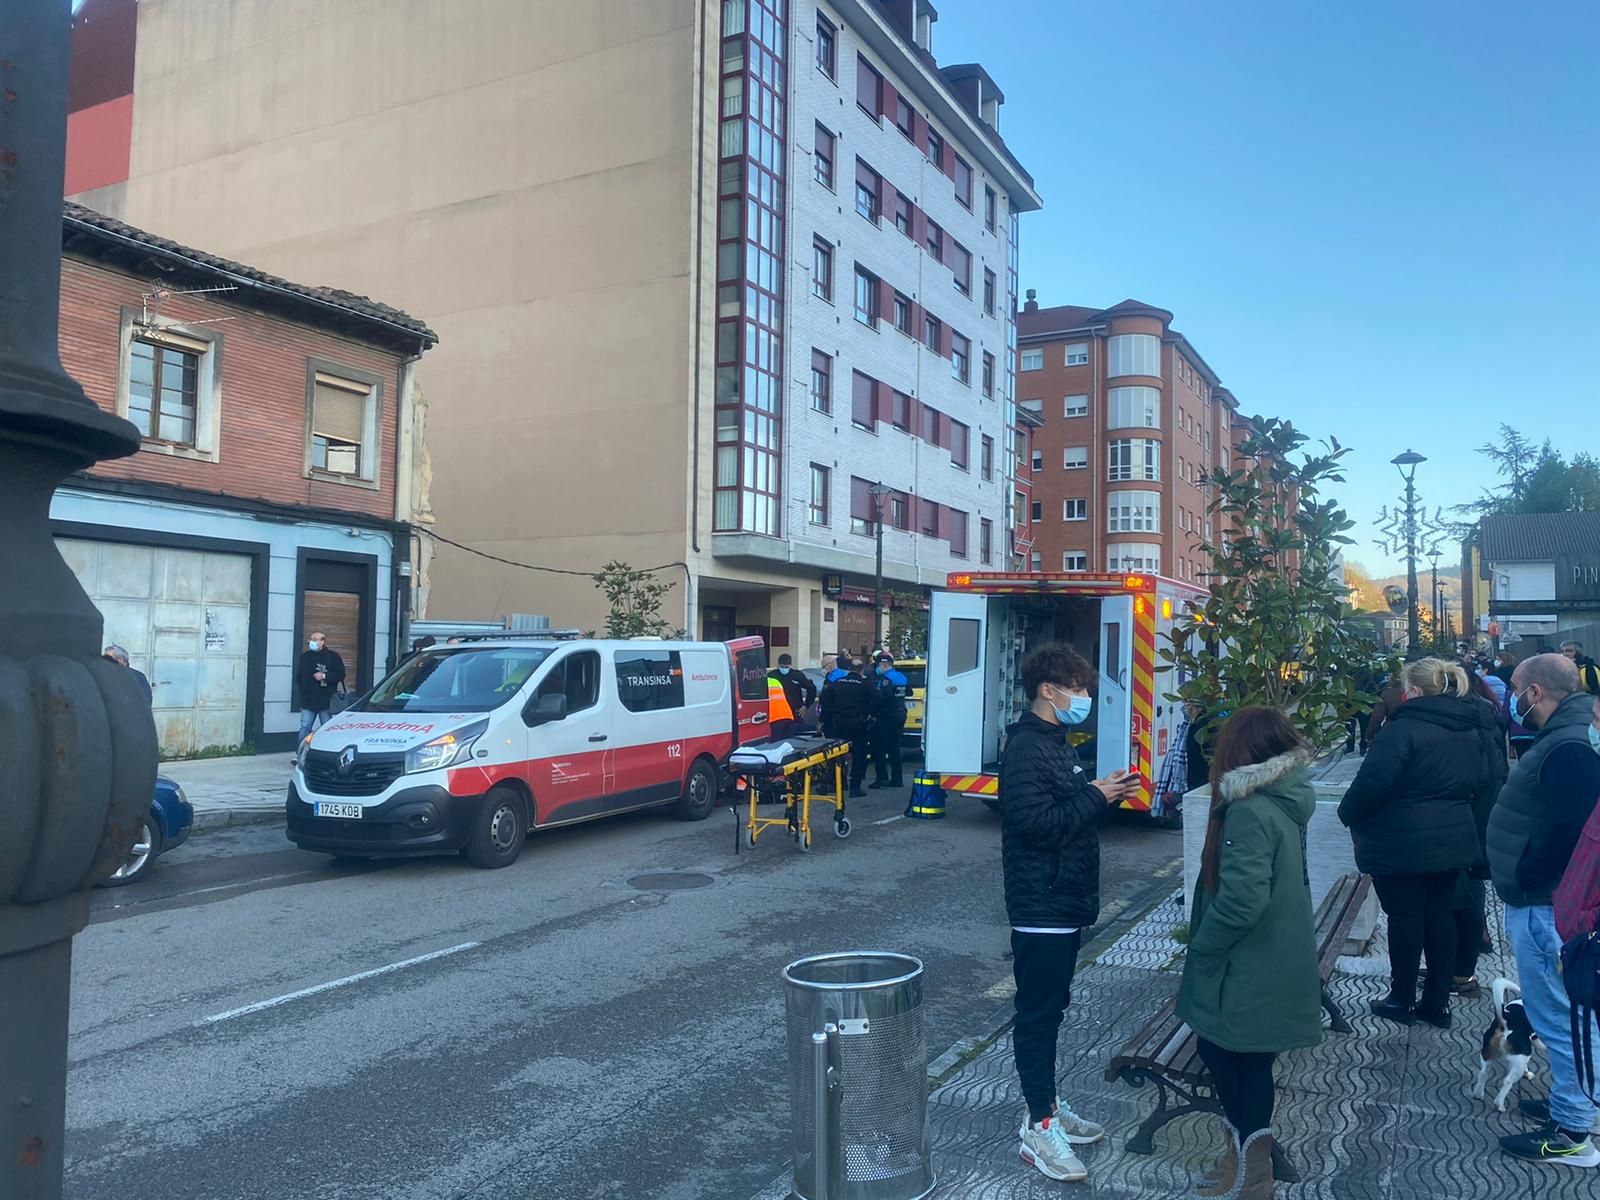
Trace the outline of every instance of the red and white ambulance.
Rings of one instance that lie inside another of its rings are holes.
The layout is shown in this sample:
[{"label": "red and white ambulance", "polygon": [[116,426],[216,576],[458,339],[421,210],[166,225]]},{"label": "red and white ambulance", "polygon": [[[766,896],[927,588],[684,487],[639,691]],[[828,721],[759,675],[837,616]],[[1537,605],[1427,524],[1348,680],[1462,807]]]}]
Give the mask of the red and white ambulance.
[{"label": "red and white ambulance", "polygon": [[1004,732],[1028,707],[1020,682],[1021,661],[1029,651],[1052,641],[1068,644],[1098,669],[1091,716],[1072,736],[1086,771],[1098,778],[1122,768],[1139,774],[1139,790],[1123,807],[1149,812],[1154,788],[1182,720],[1181,707],[1164,698],[1178,681],[1158,680],[1157,642],[1207,594],[1185,583],[1149,574],[1031,573],[960,573],[950,574],[945,588],[932,593],[923,755],[927,771],[937,774],[944,790],[979,797],[993,806],[998,794],[998,768]]},{"label": "red and white ambulance", "polygon": [[350,708],[334,716],[301,747],[287,799],[288,837],[302,848],[355,857],[414,855],[460,850],[478,867],[506,867],[518,857],[529,829],[563,825],[665,804],[684,820],[704,820],[716,805],[727,757],[739,744],[765,736],[768,718],[766,649],[760,637],[717,643],[649,639],[621,641],[515,635],[477,638],[430,648],[408,659]]}]

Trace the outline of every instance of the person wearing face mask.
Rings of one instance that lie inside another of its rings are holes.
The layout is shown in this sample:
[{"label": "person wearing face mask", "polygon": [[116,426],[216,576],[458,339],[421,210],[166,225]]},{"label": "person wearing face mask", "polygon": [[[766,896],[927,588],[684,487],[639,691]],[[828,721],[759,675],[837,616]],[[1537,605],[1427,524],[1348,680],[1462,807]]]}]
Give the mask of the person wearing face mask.
[{"label": "person wearing face mask", "polygon": [[769,674],[769,678],[777,680],[781,686],[795,720],[803,720],[806,712],[816,701],[817,689],[805,673],[794,669],[792,656],[786,653],[779,656],[777,667]]},{"label": "person wearing face mask", "polygon": [[895,669],[893,655],[884,649],[877,654],[871,683],[876,693],[877,715],[873,730],[873,758],[875,777],[872,789],[903,787],[902,739],[907,716],[906,699],[909,689],[909,682],[903,673]]},{"label": "person wearing face mask", "polygon": [[340,656],[327,647],[325,634],[316,630],[309,636],[307,649],[300,654],[295,677],[300,714],[299,739],[302,743],[320,723],[325,722],[331,708],[333,698],[345,681],[345,667]]},{"label": "person wearing face mask", "polygon": [[1013,1044],[1016,1067],[1028,1110],[1021,1131],[1020,1156],[1052,1180],[1082,1181],[1088,1172],[1073,1148],[1101,1140],[1104,1128],[1079,1116],[1058,1097],[1055,1075],[1058,1032],[1071,994],[1082,930],[1098,920],[1100,856],[1098,826],[1105,813],[1133,793],[1138,778],[1122,770],[1091,782],[1067,739],[1068,728],[1083,723],[1092,707],[1088,689],[1096,670],[1065,645],[1049,645],[1031,653],[1022,664],[1021,679],[1030,707],[1008,731],[999,780],[1003,875],[1016,987]]},{"label": "person wearing face mask", "polygon": [[1550,1073],[1549,1101],[1523,1100],[1521,1113],[1541,1123],[1540,1130],[1499,1139],[1504,1152],[1529,1161],[1585,1167],[1600,1166],[1600,1154],[1590,1137],[1598,1112],[1579,1078],[1571,1027],[1571,1007],[1561,975],[1560,938],[1555,920],[1554,897],[1600,797],[1600,756],[1595,750],[1593,699],[1584,691],[1576,665],[1561,654],[1543,653],[1522,661],[1513,672],[1510,698],[1513,717],[1536,736],[1515,763],[1489,818],[1487,852],[1493,883],[1505,906],[1505,928],[1516,962],[1526,1015],[1545,1047]]}]

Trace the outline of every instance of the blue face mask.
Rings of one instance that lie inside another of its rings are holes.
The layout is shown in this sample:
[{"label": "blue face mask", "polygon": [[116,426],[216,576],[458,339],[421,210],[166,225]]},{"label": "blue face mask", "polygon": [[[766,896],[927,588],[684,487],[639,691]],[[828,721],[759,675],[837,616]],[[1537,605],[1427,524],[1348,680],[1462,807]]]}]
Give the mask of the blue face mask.
[{"label": "blue face mask", "polygon": [[790,673],[791,668],[785,666],[781,666],[777,669],[779,674],[785,676]]},{"label": "blue face mask", "polygon": [[1600,754],[1600,728],[1592,724],[1588,728],[1588,738],[1591,748],[1598,754]]},{"label": "blue face mask", "polygon": [[1072,696],[1067,709],[1053,708],[1058,720],[1065,725],[1078,725],[1083,723],[1087,718],[1091,710],[1092,700],[1087,696]]},{"label": "blue face mask", "polygon": [[1509,701],[1509,714],[1514,722],[1529,728],[1527,721],[1527,712],[1521,708],[1521,697],[1525,694],[1527,689],[1523,693],[1513,693]]}]

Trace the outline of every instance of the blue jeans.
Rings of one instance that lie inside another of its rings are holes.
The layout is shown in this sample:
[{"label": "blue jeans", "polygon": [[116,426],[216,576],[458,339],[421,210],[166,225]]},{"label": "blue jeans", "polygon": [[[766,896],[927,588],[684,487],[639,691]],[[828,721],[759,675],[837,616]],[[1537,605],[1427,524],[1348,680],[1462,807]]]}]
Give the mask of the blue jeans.
[{"label": "blue jeans", "polygon": [[323,711],[301,708],[300,713],[300,719],[297,743],[303,742],[308,735],[313,732],[320,720],[325,723],[327,714]]},{"label": "blue jeans", "polygon": [[1551,1076],[1549,1104],[1552,1118],[1564,1129],[1580,1135],[1590,1130],[1596,1115],[1596,1106],[1588,1100],[1579,1082],[1571,1036],[1569,999],[1559,973],[1561,943],[1555,928],[1552,906],[1517,907],[1505,906],[1505,926],[1517,966],[1525,1009],[1534,1030],[1544,1042]]}]

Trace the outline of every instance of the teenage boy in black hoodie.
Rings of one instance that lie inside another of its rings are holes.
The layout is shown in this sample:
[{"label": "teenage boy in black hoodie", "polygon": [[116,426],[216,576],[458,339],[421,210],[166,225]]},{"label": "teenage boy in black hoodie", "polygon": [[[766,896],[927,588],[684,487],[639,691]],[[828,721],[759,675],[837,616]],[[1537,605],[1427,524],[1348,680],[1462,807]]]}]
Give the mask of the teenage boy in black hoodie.
[{"label": "teenage boy in black hoodie", "polygon": [[1067,739],[1068,727],[1083,723],[1091,709],[1089,687],[1096,674],[1088,662],[1065,645],[1050,645],[1033,652],[1022,665],[1022,683],[1032,708],[1009,730],[1000,775],[1003,869],[1016,987],[1013,1052],[1028,1112],[1021,1133],[1021,1156],[1051,1179],[1081,1181],[1088,1173],[1072,1147],[1100,1141],[1105,1129],[1078,1116],[1056,1096],[1056,1037],[1068,1003],[1082,931],[1099,918],[1099,823],[1106,811],[1133,793],[1139,779],[1123,770],[1091,782]]}]

